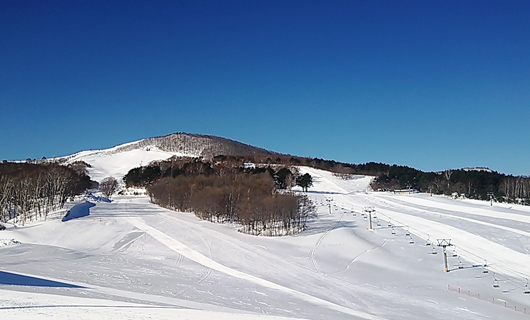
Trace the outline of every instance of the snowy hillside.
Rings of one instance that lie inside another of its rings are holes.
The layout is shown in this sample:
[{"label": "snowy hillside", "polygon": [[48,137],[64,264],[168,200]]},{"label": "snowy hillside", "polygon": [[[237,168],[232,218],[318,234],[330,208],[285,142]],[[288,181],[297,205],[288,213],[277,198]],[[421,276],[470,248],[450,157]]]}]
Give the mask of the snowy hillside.
[{"label": "snowy hillside", "polygon": [[278,155],[275,153],[261,148],[255,147],[225,138],[212,136],[182,133],[176,133],[165,136],[149,138],[119,145],[108,149],[84,151],[72,155],[59,158],[64,160],[68,163],[72,163],[78,161],[84,161],[92,167],[88,168],[90,177],[94,180],[98,182],[107,177],[113,177],[120,181],[130,169],[144,165],[148,165],[151,161],[165,160],[173,156],[182,157],[199,157],[210,158],[216,155]]},{"label": "snowy hillside", "polygon": [[[424,194],[399,195],[371,192],[368,188],[370,177],[359,176],[345,181],[328,172],[304,167],[300,171],[310,173],[315,181],[308,194],[318,206],[318,215],[311,220],[307,230],[295,236],[273,238],[249,236],[237,232],[237,226],[200,221],[191,213],[178,213],[155,206],[144,197],[121,196],[112,202],[95,202],[88,216],[63,222],[59,213],[50,220],[0,232],[0,286],[0,319],[69,319],[73,317],[84,319],[358,319],[529,319],[530,294],[525,294],[527,281],[530,276],[530,207],[452,199]],[[448,273],[443,272],[443,253],[436,240],[450,239],[454,246],[448,248]],[[364,210],[368,207],[374,208],[371,231]]]},{"label": "snowy hillside", "polygon": [[155,146],[145,147],[138,149],[132,149],[118,152],[114,152],[123,145],[109,149],[92,151],[84,151],[68,157],[67,163],[72,163],[78,161],[83,161],[90,165],[88,172],[92,180],[99,182],[107,177],[113,177],[120,181],[127,174],[130,169],[148,164],[153,161],[167,159],[173,156],[181,156],[198,157],[198,154],[188,154],[163,151]]}]

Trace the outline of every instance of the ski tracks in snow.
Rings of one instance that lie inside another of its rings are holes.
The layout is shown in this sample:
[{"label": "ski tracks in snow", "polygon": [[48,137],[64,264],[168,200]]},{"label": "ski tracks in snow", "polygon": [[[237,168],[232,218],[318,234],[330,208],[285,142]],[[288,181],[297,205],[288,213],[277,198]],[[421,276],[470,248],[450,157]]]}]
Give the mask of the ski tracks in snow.
[{"label": "ski tracks in snow", "polygon": [[326,237],[327,236],[341,224],[344,216],[344,212],[340,218],[338,222],[337,222],[327,230],[326,231],[317,241],[317,242],[311,251],[309,256],[311,263],[316,271],[321,274],[325,274],[320,268],[317,263],[315,257],[315,253],[323,241]]},{"label": "ski tracks in snow", "polygon": [[225,266],[194,250],[168,235],[144,222],[141,218],[131,217],[125,218],[133,225],[139,229],[144,231],[163,244],[172,250],[193,261],[209,268],[237,278],[252,282],[259,285],[295,296],[311,303],[321,305],[333,310],[360,318],[365,319],[381,319],[380,317],[360,311],[351,309],[331,302],[278,284]]}]

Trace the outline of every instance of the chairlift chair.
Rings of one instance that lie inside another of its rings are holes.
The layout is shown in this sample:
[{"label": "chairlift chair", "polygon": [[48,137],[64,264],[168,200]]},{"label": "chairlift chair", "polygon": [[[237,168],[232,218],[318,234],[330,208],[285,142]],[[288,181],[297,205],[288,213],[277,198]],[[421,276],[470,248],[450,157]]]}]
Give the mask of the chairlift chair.
[{"label": "chairlift chair", "polygon": [[523,294],[530,294],[530,290],[529,285],[528,287],[529,282],[527,278],[525,278],[526,280],[526,285],[525,283]]},{"label": "chairlift chair", "polygon": [[410,244],[414,244],[414,239],[411,237],[410,236],[409,243]]},{"label": "chairlift chair", "polygon": [[495,288],[499,288],[500,287],[499,283],[497,279],[494,279],[493,286]]},{"label": "chairlift chair", "polygon": [[395,235],[396,233],[395,229],[393,226],[392,229],[391,234]]},{"label": "chairlift chair", "polygon": [[499,288],[500,287],[499,282],[496,278],[495,275],[495,273],[493,273],[493,279],[494,277],[493,285],[491,285],[495,288]]},{"label": "chairlift chair", "polygon": [[434,246],[432,246],[432,253],[433,255],[438,253]]}]

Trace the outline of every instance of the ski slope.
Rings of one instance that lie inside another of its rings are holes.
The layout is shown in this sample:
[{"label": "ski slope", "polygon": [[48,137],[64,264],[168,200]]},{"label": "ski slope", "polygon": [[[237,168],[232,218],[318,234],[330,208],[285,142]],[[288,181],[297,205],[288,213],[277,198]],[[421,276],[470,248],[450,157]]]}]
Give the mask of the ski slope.
[{"label": "ski slope", "polygon": [[[88,216],[61,223],[59,213],[48,220],[0,232],[0,315],[0,319],[93,318],[118,319],[478,319],[528,319],[525,309],[530,310],[530,295],[524,294],[526,278],[530,278],[529,257],[530,207],[453,199],[425,194],[397,195],[369,191],[370,177],[360,176],[350,180],[343,180],[325,171],[302,167],[300,172],[313,175],[314,185],[307,194],[317,205],[317,216],[310,220],[306,232],[293,236],[271,238],[251,236],[239,233],[236,225],[211,223],[199,220],[191,213],[174,212],[155,206],[142,196],[120,196],[112,202],[95,202]],[[435,245],[441,238],[450,240],[455,246],[448,248],[449,273],[443,272],[442,249]],[[368,218],[362,214],[367,206],[374,209],[371,231]]]},{"label": "ski slope", "polygon": [[119,181],[127,174],[129,170],[136,167],[145,166],[153,161],[166,160],[173,156],[182,157],[197,157],[197,154],[189,154],[177,152],[170,152],[164,151],[155,146],[148,146],[141,148],[118,152],[117,150],[131,144],[138,143],[138,141],[119,145],[108,149],[83,151],[70,156],[64,157],[69,164],[78,161],[83,161],[90,165],[88,172],[92,180],[99,182],[107,177],[113,177]]}]

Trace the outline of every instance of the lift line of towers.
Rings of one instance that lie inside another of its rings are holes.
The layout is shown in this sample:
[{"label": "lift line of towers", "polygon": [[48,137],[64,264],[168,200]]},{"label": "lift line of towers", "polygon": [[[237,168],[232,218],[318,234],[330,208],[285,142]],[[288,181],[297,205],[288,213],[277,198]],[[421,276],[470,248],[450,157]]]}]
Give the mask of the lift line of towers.
[{"label": "lift line of towers", "polygon": [[[451,254],[452,257],[458,257],[459,262],[458,269],[464,269],[463,263],[458,256],[456,252],[456,246],[451,243],[451,239],[437,239],[437,246],[442,248],[444,267],[444,272],[449,272],[450,270],[448,266],[448,254],[447,247],[453,247]],[[364,219],[368,221],[368,230],[374,230],[373,219],[376,219],[376,226],[381,228],[381,223],[375,213],[376,211],[374,207],[363,207],[363,211],[361,214]],[[523,294],[530,295],[530,286],[528,278],[524,278],[526,282],[524,286]],[[438,253],[434,245],[430,240],[430,235],[426,242],[426,246],[432,246],[432,253],[433,255]],[[329,214],[332,214],[332,206],[333,198],[327,198],[326,200],[329,211]],[[493,272],[493,288],[499,288],[500,286],[499,281]],[[405,234],[405,236],[409,237],[409,244],[413,244],[415,243],[407,227]],[[395,225],[388,223],[388,227],[391,227],[391,234],[396,235]],[[487,266],[487,262],[484,263],[482,273],[486,274],[489,273]],[[352,208],[351,213],[356,217],[356,213]],[[343,206],[341,210],[346,210]],[[337,210],[339,208],[335,205],[334,205]]]}]

